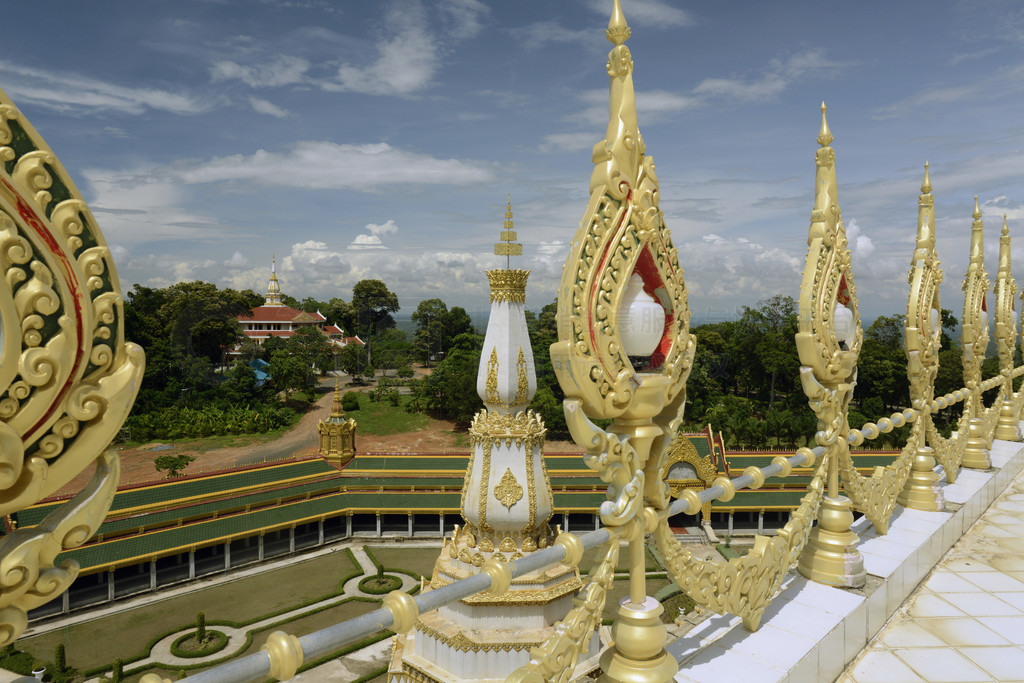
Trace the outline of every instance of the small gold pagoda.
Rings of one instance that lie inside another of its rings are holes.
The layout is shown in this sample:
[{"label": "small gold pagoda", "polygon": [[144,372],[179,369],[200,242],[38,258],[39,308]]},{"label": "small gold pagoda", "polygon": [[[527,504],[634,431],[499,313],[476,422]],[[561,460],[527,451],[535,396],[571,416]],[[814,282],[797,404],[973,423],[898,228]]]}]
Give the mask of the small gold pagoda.
[{"label": "small gold pagoda", "polygon": [[340,469],[353,459],[355,452],[355,440],[356,424],[355,420],[345,418],[343,411],[339,388],[336,383],[331,413],[327,419],[318,422],[319,440],[319,455],[334,467]]}]

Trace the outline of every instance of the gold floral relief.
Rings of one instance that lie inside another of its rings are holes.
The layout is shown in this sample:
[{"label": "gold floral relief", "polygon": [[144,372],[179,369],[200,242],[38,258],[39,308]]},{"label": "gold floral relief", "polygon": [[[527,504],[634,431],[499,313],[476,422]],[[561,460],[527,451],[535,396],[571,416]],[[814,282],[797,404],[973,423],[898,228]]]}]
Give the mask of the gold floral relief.
[{"label": "gold floral relief", "polygon": [[509,510],[523,497],[523,489],[516,479],[510,468],[507,469],[494,489],[494,495],[497,500]]}]

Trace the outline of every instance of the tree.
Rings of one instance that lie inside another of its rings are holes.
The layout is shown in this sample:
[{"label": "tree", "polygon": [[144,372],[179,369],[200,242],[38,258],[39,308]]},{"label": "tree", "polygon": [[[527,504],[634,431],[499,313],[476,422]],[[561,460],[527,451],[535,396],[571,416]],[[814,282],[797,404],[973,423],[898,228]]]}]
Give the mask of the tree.
[{"label": "tree", "polygon": [[357,333],[367,341],[367,357],[372,363],[372,339],[378,331],[395,327],[395,322],[391,314],[400,308],[398,298],[394,293],[389,290],[383,281],[376,279],[368,279],[359,281],[354,287],[353,292],[352,305],[355,310],[356,325]]},{"label": "tree", "polygon": [[181,476],[181,472],[190,464],[195,460],[195,457],[185,454],[177,455],[165,455],[159,456],[154,459],[154,465],[157,470],[161,472],[165,472],[165,478],[171,478]]},{"label": "tree", "polygon": [[367,364],[365,347],[357,343],[351,342],[341,349],[338,355],[339,366],[343,372],[354,378],[362,373]]},{"label": "tree", "polygon": [[440,299],[434,298],[421,301],[410,318],[416,325],[414,337],[414,348],[418,359],[422,361],[429,368],[431,356],[440,355],[445,335],[445,318],[448,314],[447,305]]},{"label": "tree", "polygon": [[294,391],[305,388],[314,378],[311,367],[301,358],[290,353],[286,349],[273,352],[270,362],[270,373],[278,390],[284,392],[287,397]]},{"label": "tree", "polygon": [[322,375],[331,365],[332,352],[330,343],[324,333],[315,326],[303,326],[298,328],[286,342],[286,350],[293,355],[298,357],[309,367],[312,373],[314,368],[319,369]]},{"label": "tree", "polygon": [[794,340],[797,329],[797,306],[793,297],[779,294],[759,302],[756,309],[744,307],[740,322],[748,328],[753,338],[753,351],[760,363],[764,373],[769,374],[769,409],[775,404],[776,388],[780,375],[795,378],[799,365],[799,359]]},{"label": "tree", "polygon": [[474,415],[483,405],[476,391],[476,381],[483,340],[481,336],[474,334],[461,334],[455,338],[448,355],[424,381],[430,392],[429,406],[442,416],[461,424],[468,424]]},{"label": "tree", "polygon": [[374,360],[376,367],[385,370],[385,376],[388,369],[394,370],[408,364],[412,346],[407,340],[404,332],[397,329],[389,329],[380,333],[375,339],[375,356]]}]

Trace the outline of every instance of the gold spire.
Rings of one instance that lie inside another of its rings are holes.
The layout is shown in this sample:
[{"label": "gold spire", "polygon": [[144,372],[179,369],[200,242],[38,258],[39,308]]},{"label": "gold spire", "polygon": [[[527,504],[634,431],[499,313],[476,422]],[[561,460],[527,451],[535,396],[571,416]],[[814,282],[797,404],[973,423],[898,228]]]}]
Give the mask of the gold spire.
[{"label": "gold spire", "polygon": [[517,234],[514,228],[510,194],[509,193],[507,208],[505,214],[504,228],[501,234],[501,242],[494,244],[494,253],[497,255],[506,255],[506,269],[510,268],[510,256],[515,255],[519,256],[522,255],[522,245],[514,241],[517,239]]},{"label": "gold spire", "polygon": [[1004,219],[1000,239],[999,262],[998,270],[1000,277],[1008,277],[1011,272],[1011,240],[1009,232],[1006,213]]},{"label": "gold spire", "polygon": [[276,275],[276,254],[272,256],[272,267],[265,298],[265,305],[272,306],[278,306],[282,305],[280,285]]},{"label": "gold spire", "polygon": [[626,21],[621,9],[620,0],[614,0],[613,9],[606,32],[606,38],[616,46],[624,44],[631,34],[631,30]]},{"label": "gold spire", "polygon": [[826,113],[827,109],[825,102],[823,100],[821,105],[822,121],[821,128],[817,140],[822,147],[830,145],[834,138],[831,133],[827,123]]},{"label": "gold spire", "polygon": [[336,379],[336,387],[335,385],[332,407],[331,417],[343,417],[344,414],[343,409],[340,392],[340,380]]},{"label": "gold spire", "polygon": [[934,198],[932,194],[932,187],[930,179],[928,162],[926,162],[924,179],[921,188],[921,193],[919,197],[919,212],[917,242],[917,250],[914,256],[914,260],[926,258],[929,251],[934,251],[935,245]]},{"label": "gold spire", "polygon": [[975,196],[975,207],[972,216],[974,220],[972,224],[972,230],[970,246],[970,263],[974,268],[983,267],[984,260],[983,241],[983,228],[982,213],[979,207],[977,194]]}]

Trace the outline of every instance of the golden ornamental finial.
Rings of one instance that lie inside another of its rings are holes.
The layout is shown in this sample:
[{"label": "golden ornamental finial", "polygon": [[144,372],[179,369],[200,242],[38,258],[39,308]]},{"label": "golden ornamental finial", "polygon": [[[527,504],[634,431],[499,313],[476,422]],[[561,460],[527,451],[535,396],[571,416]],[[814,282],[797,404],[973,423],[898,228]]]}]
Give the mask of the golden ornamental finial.
[{"label": "golden ornamental finial", "polygon": [[1007,219],[1007,214],[1004,213],[1003,217],[1004,219],[1002,230],[1002,235],[1008,237],[1009,237],[1009,233]]},{"label": "golden ornamental finial", "polygon": [[979,209],[978,197],[976,194],[974,197],[975,207],[971,217],[978,221],[982,218],[982,214],[980,208]]},{"label": "golden ornamental finial", "polygon": [[514,229],[513,216],[511,205],[511,198],[509,193],[507,208],[505,214],[504,227],[501,233],[501,242],[495,244],[494,249],[495,255],[506,255],[506,269],[510,268],[510,256],[515,255],[519,256],[522,255],[522,245],[516,242],[517,234]]},{"label": "golden ornamental finial", "polygon": [[921,194],[927,194],[932,192],[932,187],[930,179],[929,168],[929,164],[926,160],[925,165],[925,173],[924,180],[921,187]]},{"label": "golden ornamental finial", "polygon": [[334,393],[331,416],[334,417],[340,417],[344,415],[340,392],[340,380],[336,378],[336,383]]},{"label": "golden ornamental finial", "polygon": [[615,45],[622,45],[631,36],[631,30],[626,21],[621,9],[620,0],[614,0],[613,9],[606,32],[607,39]]},{"label": "golden ornamental finial", "polygon": [[823,100],[821,105],[822,119],[822,124],[817,140],[822,147],[829,146],[834,139],[831,133],[827,123],[826,113],[827,109],[825,102]]}]

